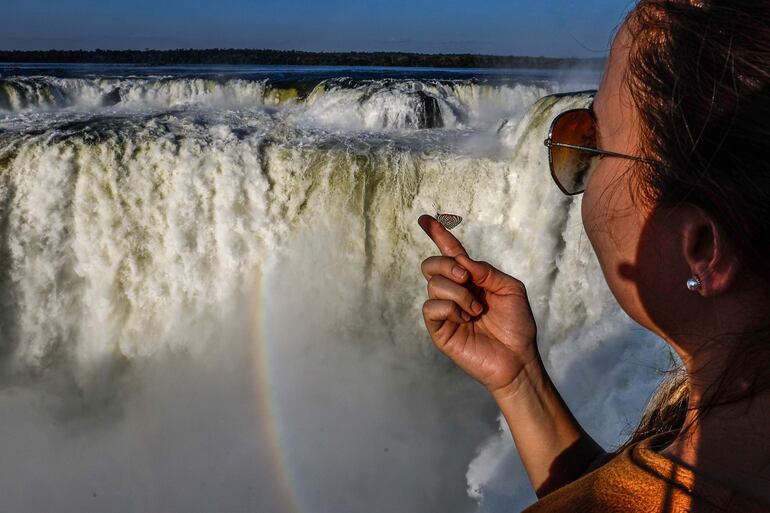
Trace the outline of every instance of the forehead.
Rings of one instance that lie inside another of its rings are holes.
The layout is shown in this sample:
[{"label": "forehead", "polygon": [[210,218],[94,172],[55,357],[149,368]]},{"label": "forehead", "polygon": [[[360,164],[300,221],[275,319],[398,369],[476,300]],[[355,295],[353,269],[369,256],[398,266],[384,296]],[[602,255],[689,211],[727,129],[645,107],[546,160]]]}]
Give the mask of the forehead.
[{"label": "forehead", "polygon": [[624,23],[618,32],[613,41],[603,76],[596,97],[596,101],[601,104],[615,100],[619,100],[618,96],[621,92],[623,82],[628,64],[628,59],[629,51],[632,40],[628,29]]},{"label": "forehead", "polygon": [[616,135],[620,140],[615,141],[614,146],[625,146],[634,139],[632,135],[636,127],[636,118],[633,104],[625,83],[629,52],[632,40],[629,30],[624,25],[620,29],[613,42],[604,74],[595,98],[593,107],[599,121],[602,136],[612,138]]}]

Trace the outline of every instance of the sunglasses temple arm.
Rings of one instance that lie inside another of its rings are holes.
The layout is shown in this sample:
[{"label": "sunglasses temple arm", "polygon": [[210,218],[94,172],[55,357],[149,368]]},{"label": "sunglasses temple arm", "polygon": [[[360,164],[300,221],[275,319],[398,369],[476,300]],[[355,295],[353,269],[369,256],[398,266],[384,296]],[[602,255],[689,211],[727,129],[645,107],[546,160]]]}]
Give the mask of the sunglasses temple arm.
[{"label": "sunglasses temple arm", "polygon": [[553,142],[550,138],[545,141],[545,146],[550,147],[554,146],[583,151],[603,155],[637,161],[639,162],[654,163],[654,161],[640,157],[623,154],[605,150],[601,150],[596,148],[592,148],[562,143]]}]

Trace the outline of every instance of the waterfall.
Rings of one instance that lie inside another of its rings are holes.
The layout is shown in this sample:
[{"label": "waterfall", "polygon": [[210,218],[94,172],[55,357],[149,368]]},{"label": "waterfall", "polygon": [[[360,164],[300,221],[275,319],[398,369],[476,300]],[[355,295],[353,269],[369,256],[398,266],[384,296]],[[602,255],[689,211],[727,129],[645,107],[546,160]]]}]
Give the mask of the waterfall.
[{"label": "waterfall", "polygon": [[[151,77],[93,78],[7,77],[0,80],[0,334],[4,384],[0,404],[8,419],[2,429],[3,475],[16,511],[47,509],[54,499],[65,509],[127,511],[497,511],[534,500],[491,399],[433,348],[420,319],[425,288],[418,264],[436,251],[415,222],[436,205],[465,217],[455,232],[472,256],[489,261],[527,283],[547,365],[578,415],[605,445],[617,442],[658,378],[651,366],[665,366],[665,353],[657,341],[635,328],[613,302],[582,229],[579,199],[563,197],[552,182],[542,141],[551,119],[562,110],[588,103],[588,94],[539,97],[564,90],[565,84],[482,84],[464,81],[330,79],[303,89],[258,80]],[[32,494],[33,482],[48,494]]]}]

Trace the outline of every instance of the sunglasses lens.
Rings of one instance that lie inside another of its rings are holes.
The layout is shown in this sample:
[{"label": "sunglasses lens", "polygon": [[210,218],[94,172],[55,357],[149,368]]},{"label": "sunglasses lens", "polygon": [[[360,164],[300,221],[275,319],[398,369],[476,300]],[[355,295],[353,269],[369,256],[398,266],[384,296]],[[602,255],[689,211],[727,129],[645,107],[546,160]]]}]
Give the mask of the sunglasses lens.
[{"label": "sunglasses lens", "polygon": [[[569,194],[576,194],[583,191],[588,177],[599,162],[599,154],[554,145],[550,147],[552,170],[553,174],[559,185]],[[554,123],[551,137],[552,143],[592,148],[596,148],[596,129],[593,117],[587,108],[565,112]]]}]

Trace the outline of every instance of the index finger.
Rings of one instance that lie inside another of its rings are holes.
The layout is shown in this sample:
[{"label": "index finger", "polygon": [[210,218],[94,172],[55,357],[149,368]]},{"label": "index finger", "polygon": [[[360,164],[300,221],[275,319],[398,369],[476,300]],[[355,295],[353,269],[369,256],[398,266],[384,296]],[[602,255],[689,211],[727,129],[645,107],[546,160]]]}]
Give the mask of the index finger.
[{"label": "index finger", "polygon": [[433,241],[440,251],[442,255],[454,258],[460,255],[468,255],[460,242],[442,225],[436,219],[429,215],[423,215],[417,220],[420,226]]}]

